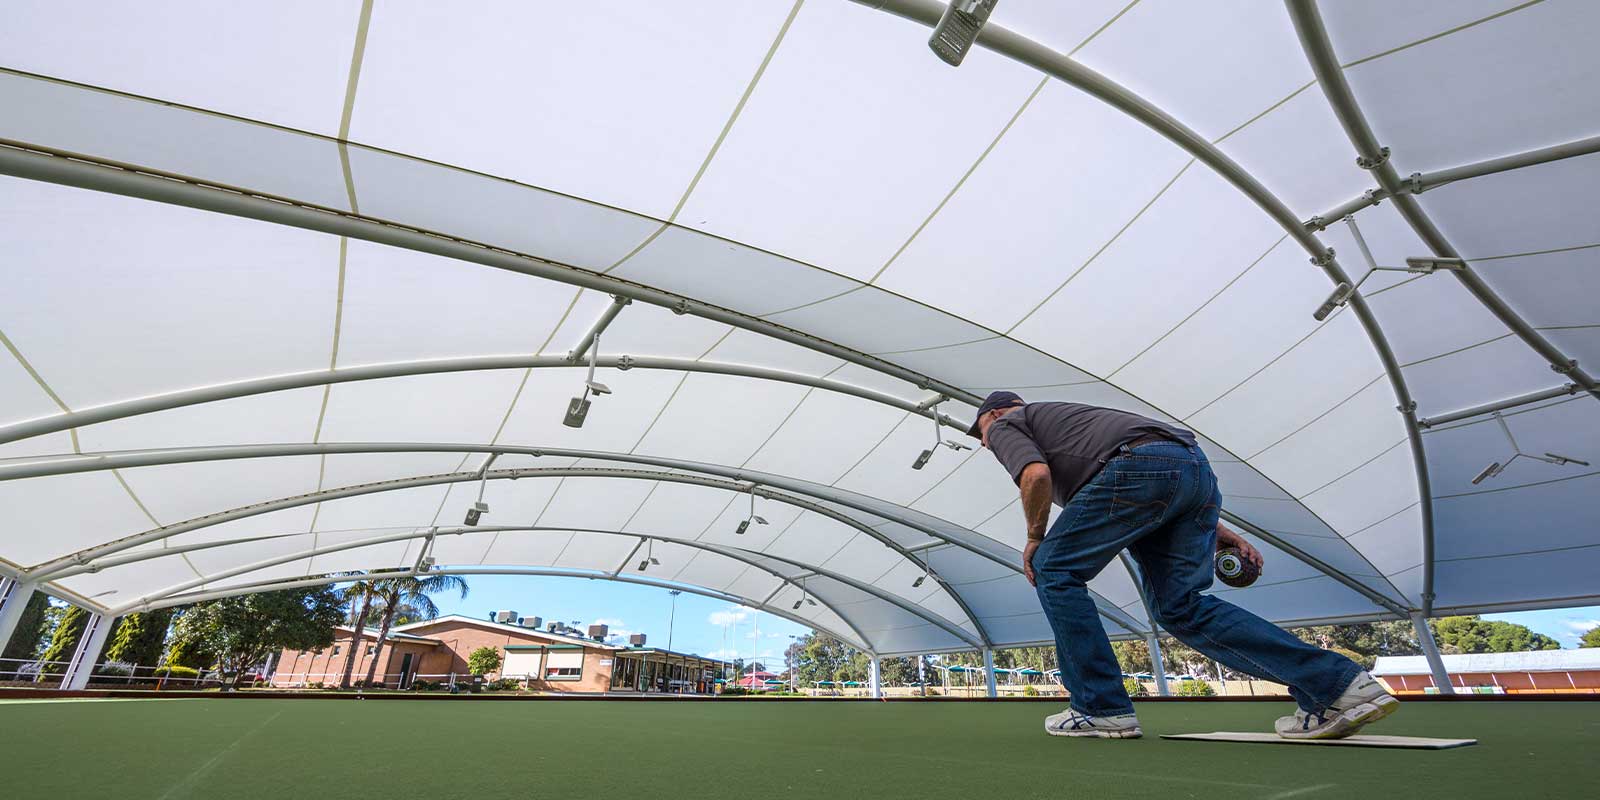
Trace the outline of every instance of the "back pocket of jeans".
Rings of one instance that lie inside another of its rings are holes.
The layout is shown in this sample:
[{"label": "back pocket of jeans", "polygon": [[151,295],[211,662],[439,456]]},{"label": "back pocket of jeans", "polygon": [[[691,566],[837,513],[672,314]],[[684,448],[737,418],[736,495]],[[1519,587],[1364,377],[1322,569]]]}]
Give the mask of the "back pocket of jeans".
[{"label": "back pocket of jeans", "polygon": [[1123,471],[1116,474],[1111,483],[1112,490],[1110,515],[1113,520],[1130,528],[1142,527],[1156,523],[1162,518],[1176,493],[1178,473],[1174,471]]}]

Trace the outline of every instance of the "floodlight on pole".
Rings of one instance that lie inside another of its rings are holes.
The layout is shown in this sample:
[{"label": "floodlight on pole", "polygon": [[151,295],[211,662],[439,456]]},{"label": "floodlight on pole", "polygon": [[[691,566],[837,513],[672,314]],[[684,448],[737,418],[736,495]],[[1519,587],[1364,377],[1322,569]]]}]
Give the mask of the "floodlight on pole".
[{"label": "floodlight on pole", "polygon": [[925,583],[928,578],[932,577],[931,569],[931,565],[924,563],[925,569],[924,574],[917,577],[912,584],[912,588],[919,588]]},{"label": "floodlight on pole", "polygon": [[1466,267],[1466,262],[1460,258],[1427,256],[1406,258],[1407,271],[1422,274],[1431,274],[1439,269],[1454,271],[1463,271]]},{"label": "floodlight on pole", "polygon": [[920,470],[927,465],[939,446],[944,446],[957,451],[972,449],[969,445],[943,438],[943,432],[940,420],[940,416],[937,410],[938,401],[933,403],[930,407],[934,412],[932,416],[935,432],[935,443],[929,448],[921,452],[912,464],[912,469]]},{"label": "floodlight on pole", "polygon": [[489,512],[489,507],[484,500],[487,483],[487,475],[489,468],[498,457],[499,453],[491,453],[481,466],[479,472],[480,487],[476,500],[466,513],[464,524],[468,526],[477,526],[482,515]]},{"label": "floodlight on pole", "polygon": [[937,23],[929,40],[929,46],[940,59],[953,66],[959,66],[974,43],[980,31],[990,16],[998,0],[952,0]]}]

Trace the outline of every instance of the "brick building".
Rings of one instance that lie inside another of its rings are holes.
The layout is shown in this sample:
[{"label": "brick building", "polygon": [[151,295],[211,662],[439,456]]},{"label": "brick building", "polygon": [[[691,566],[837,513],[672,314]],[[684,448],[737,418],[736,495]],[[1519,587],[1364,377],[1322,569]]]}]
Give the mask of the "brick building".
[{"label": "brick building", "polygon": [[[502,657],[502,668],[486,677],[513,679],[531,691],[559,693],[651,692],[712,693],[725,663],[696,656],[651,648],[614,645],[597,639],[455,615],[394,627],[384,646],[376,679],[389,688],[410,688],[418,679],[443,684],[468,677],[467,657],[481,646],[496,649]],[[268,681],[275,687],[294,688],[338,685],[347,660],[355,656],[353,681],[362,681],[371,663],[377,635],[376,629],[366,628],[351,653],[352,628],[340,626],[333,646],[314,652],[283,650],[276,659]]]},{"label": "brick building", "polygon": [[[1441,657],[1447,674],[1456,691],[1501,694],[1565,693],[1586,694],[1600,693],[1600,648],[1479,654],[1446,654]],[[1371,673],[1395,693],[1432,693],[1436,691],[1431,673],[1423,656],[1402,656],[1398,657],[1379,657]]]}]

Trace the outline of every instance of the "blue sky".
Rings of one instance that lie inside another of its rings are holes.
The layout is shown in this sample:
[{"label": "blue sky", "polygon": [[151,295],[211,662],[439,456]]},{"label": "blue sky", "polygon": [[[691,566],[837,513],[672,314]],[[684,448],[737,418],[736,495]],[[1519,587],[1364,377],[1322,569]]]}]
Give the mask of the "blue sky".
[{"label": "blue sky", "polygon": [[[483,618],[494,610],[507,609],[553,621],[609,624],[613,633],[647,633],[650,646],[667,647],[672,604],[666,589],[597,580],[520,576],[468,576],[471,591],[466,599],[441,595],[434,599],[443,612]],[[685,592],[677,598],[675,621],[671,628],[672,649],[718,658],[759,658],[779,667],[790,637],[806,634],[809,629],[775,616]],[[1519,623],[1556,638],[1565,647],[1575,647],[1583,631],[1600,624],[1600,607],[1577,608],[1491,615],[1485,617]]]},{"label": "blue sky", "polygon": [[685,592],[676,598],[675,622],[672,610],[673,600],[666,589],[598,580],[520,576],[466,576],[471,590],[465,600],[453,595],[438,595],[433,598],[443,613],[482,618],[497,610],[514,610],[523,616],[541,616],[546,621],[581,622],[580,629],[596,623],[609,624],[612,634],[646,633],[650,646],[669,647],[678,652],[688,652],[715,658],[763,660],[769,668],[782,666],[782,654],[794,636],[806,635],[809,629],[776,616]]}]

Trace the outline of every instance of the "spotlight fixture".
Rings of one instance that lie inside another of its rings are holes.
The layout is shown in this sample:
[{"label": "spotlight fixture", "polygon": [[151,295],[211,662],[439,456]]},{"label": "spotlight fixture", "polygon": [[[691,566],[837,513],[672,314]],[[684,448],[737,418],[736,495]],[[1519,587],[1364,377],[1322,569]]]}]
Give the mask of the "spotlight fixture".
[{"label": "spotlight fixture", "polygon": [[480,501],[474,503],[468,510],[465,517],[464,524],[468,526],[478,526],[481,515],[488,512],[490,507],[485,503]]},{"label": "spotlight fixture", "polygon": [[738,535],[742,535],[747,532],[752,521],[760,525],[769,525],[766,519],[755,513],[755,504],[754,485],[750,490],[750,511],[748,517],[738,523],[735,532]]},{"label": "spotlight fixture", "polygon": [[792,606],[792,610],[799,610],[803,603],[813,606],[817,605],[816,601],[811,598],[805,587],[804,579],[802,579],[798,587],[802,590],[801,598],[796,600]]},{"label": "spotlight fixture", "polygon": [[596,362],[600,339],[599,334],[595,333],[588,349],[589,362],[587,376],[582,394],[570,400],[563,421],[567,427],[582,428],[590,408],[590,397],[611,394],[612,390],[606,385],[595,380]]},{"label": "spotlight fixture", "polygon": [[1422,274],[1431,274],[1438,269],[1443,269],[1453,271],[1463,271],[1467,265],[1462,258],[1436,257],[1412,257],[1404,259],[1407,265],[1406,271]]},{"label": "spotlight fixture", "polygon": [[1335,308],[1345,305],[1354,292],[1354,288],[1348,282],[1340,282],[1336,287],[1333,292],[1313,314],[1314,321],[1322,322],[1332,313]]},{"label": "spotlight fixture", "polygon": [[653,540],[646,539],[646,545],[647,553],[640,561],[637,569],[641,572],[647,571],[649,566],[660,566],[660,561],[653,556]]},{"label": "spotlight fixture", "polygon": [[1487,479],[1496,477],[1502,473],[1518,458],[1525,458],[1558,466],[1574,464],[1586,467],[1590,466],[1590,462],[1568,456],[1547,452],[1542,455],[1531,454],[1522,452],[1502,414],[1495,411],[1492,415],[1501,428],[1512,447],[1513,455],[1504,461],[1496,461],[1487,466],[1471,480],[1472,485],[1476,485]]},{"label": "spotlight fixture", "polygon": [[[1376,272],[1385,271],[1425,275],[1433,274],[1437,270],[1463,271],[1468,267],[1464,259],[1451,257],[1413,257],[1405,259],[1406,267],[1381,266],[1377,264],[1352,214],[1344,218],[1359,249],[1368,266],[1368,271],[1352,285],[1341,281],[1331,295],[1312,315],[1317,322],[1323,321],[1338,307],[1345,305],[1362,284]],[[1321,263],[1314,259],[1314,263]]]},{"label": "spotlight fixture", "polygon": [[417,570],[419,572],[430,572],[436,567],[437,563],[436,559],[432,556],[426,556],[419,562]]},{"label": "spotlight fixture", "polygon": [[933,423],[935,430],[935,443],[929,448],[921,452],[912,464],[912,470],[921,470],[928,464],[938,447],[944,446],[957,451],[972,449],[969,445],[943,438],[940,415],[937,409],[937,403],[931,407]]},{"label": "spotlight fixture", "polygon": [[929,46],[939,58],[952,66],[959,66],[975,41],[999,0],[952,0],[937,23],[929,40]]},{"label": "spotlight fixture", "polygon": [[912,588],[920,588],[931,575],[931,565],[924,563],[925,571],[923,575],[917,577],[912,584]]}]

